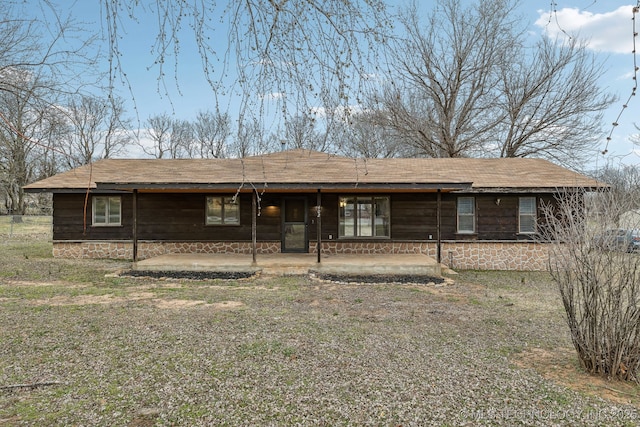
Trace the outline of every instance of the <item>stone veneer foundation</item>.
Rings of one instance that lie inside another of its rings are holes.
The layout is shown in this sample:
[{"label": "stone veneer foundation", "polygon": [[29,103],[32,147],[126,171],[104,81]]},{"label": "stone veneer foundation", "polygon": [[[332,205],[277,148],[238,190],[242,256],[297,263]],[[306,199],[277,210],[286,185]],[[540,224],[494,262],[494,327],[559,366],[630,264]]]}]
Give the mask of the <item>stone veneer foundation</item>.
[{"label": "stone veneer foundation", "polygon": [[[548,253],[548,246],[541,243],[512,241],[493,242],[443,241],[441,245],[441,263],[449,268],[465,270],[504,270],[543,271],[547,269]],[[433,258],[437,258],[437,244],[433,242],[391,242],[387,243],[361,242],[323,242],[322,247],[323,253],[337,254],[341,253],[350,254],[413,254],[420,253]],[[314,244],[312,252],[316,252]]]},{"label": "stone veneer foundation", "polygon": [[[252,254],[252,242],[158,242],[138,241],[138,259],[141,260],[171,253],[223,253]],[[61,258],[96,258],[119,259],[133,259],[133,244],[129,241],[53,241],[53,256]],[[280,242],[258,242],[258,253],[278,253],[280,249]]]},{"label": "stone veneer foundation", "polygon": [[[541,271],[546,269],[548,257],[548,246],[540,243],[507,241],[495,242],[476,242],[443,241],[441,247],[441,264],[453,269],[505,270]],[[322,243],[322,254],[413,254],[420,253],[433,258],[437,256],[436,242],[350,242],[329,241]],[[140,260],[171,253],[225,253],[252,254],[251,242],[162,242],[138,241],[138,256]],[[88,258],[133,259],[133,247],[131,241],[53,241],[53,256],[61,258]],[[280,241],[257,242],[257,254],[274,253],[280,252]],[[310,253],[316,253],[316,244],[312,242],[310,246]]]}]

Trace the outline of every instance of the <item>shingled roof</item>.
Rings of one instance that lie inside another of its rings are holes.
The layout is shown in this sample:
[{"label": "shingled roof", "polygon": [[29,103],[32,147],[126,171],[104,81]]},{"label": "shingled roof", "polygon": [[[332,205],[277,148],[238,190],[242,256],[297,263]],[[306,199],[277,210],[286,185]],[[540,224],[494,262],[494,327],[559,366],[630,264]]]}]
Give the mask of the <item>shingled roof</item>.
[{"label": "shingled roof", "polygon": [[50,177],[26,186],[26,191],[56,191],[85,190],[89,188],[114,189],[232,189],[241,186],[280,189],[343,189],[350,188],[373,189],[377,188],[467,190],[475,191],[503,189],[523,190],[528,189],[591,188],[604,186],[593,179],[569,170],[542,159],[524,158],[479,159],[465,158],[412,158],[358,159],[300,149],[296,149],[253,157],[226,159],[106,159]]}]

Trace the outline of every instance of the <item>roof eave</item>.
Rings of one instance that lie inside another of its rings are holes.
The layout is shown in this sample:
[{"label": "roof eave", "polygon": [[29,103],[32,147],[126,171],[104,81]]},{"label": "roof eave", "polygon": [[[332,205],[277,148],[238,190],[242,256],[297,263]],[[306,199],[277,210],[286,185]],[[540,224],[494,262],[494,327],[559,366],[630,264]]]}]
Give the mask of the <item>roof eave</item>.
[{"label": "roof eave", "polygon": [[201,190],[205,191],[218,190],[225,190],[250,189],[255,188],[275,190],[311,190],[315,191],[320,190],[392,190],[436,190],[453,191],[470,189],[473,183],[357,183],[329,183],[321,182],[299,183],[254,183],[250,184],[241,182],[233,183],[122,183],[110,183],[102,182],[96,184],[96,190],[168,190]]},{"label": "roof eave", "polygon": [[477,187],[466,190],[461,190],[467,193],[512,193],[560,193],[576,191],[578,190],[583,191],[590,191],[588,192],[606,190],[611,187],[607,185],[598,186],[596,185],[570,185],[572,186],[524,187]]}]

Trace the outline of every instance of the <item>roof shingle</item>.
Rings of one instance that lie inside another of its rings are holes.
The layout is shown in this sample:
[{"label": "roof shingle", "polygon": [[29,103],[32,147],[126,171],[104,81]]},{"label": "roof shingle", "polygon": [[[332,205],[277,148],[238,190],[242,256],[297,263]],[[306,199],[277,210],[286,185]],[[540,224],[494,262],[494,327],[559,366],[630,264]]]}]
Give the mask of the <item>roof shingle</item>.
[{"label": "roof shingle", "polygon": [[146,188],[151,186],[171,188],[191,188],[227,185],[231,187],[247,184],[258,186],[290,186],[319,185],[326,187],[351,185],[367,187],[373,185],[395,185],[438,186],[471,184],[473,189],[511,188],[515,189],[536,188],[597,187],[604,186],[594,179],[569,170],[542,159],[524,158],[502,158],[486,159],[464,158],[398,158],[372,159],[352,158],[306,150],[296,149],[253,157],[228,159],[106,159],[50,177],[26,186],[26,190],[50,191],[102,187]]}]

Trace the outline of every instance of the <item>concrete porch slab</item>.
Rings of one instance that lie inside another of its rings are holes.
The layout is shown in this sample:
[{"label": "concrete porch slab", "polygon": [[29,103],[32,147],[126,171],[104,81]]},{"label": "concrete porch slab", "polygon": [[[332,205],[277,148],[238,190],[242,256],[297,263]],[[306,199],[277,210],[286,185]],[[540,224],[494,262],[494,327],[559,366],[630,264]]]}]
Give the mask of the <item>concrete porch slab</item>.
[{"label": "concrete porch slab", "polygon": [[323,255],[319,264],[316,254],[279,254],[259,254],[254,265],[251,255],[237,254],[167,254],[134,263],[132,269],[138,271],[199,271],[255,273],[260,272],[264,274],[281,275],[307,274],[311,272],[327,274],[373,275],[377,274],[396,275],[420,275],[441,276],[441,267],[433,258],[420,254],[367,255],[359,254],[339,254]]}]

